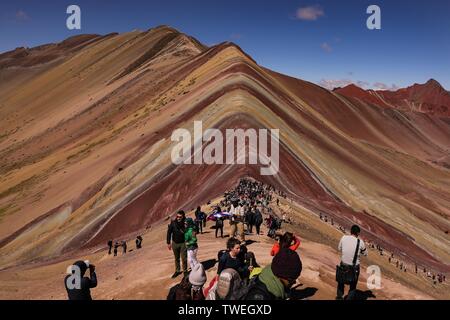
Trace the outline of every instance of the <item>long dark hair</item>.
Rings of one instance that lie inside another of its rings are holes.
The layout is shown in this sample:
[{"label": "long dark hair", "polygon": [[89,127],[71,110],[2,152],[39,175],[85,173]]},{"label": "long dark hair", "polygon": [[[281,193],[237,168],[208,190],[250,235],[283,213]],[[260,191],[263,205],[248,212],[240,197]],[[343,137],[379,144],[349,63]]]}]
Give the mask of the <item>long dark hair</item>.
[{"label": "long dark hair", "polygon": [[280,249],[285,248],[289,248],[292,244],[292,243],[295,239],[295,238],[294,234],[290,232],[287,232],[283,234],[280,239]]}]

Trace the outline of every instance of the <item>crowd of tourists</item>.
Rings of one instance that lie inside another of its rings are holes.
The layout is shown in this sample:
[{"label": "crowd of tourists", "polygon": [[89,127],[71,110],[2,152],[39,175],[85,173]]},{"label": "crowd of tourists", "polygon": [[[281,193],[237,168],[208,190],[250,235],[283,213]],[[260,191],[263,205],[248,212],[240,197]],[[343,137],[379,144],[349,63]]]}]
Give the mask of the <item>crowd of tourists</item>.
[{"label": "crowd of tourists", "polygon": [[[193,218],[187,217],[183,210],[178,211],[174,220],[168,225],[166,240],[168,250],[173,252],[175,268],[172,279],[182,275],[181,281],[170,289],[167,300],[285,300],[290,298],[296,283],[302,272],[302,262],[298,252],[301,241],[299,237],[290,232],[280,232],[283,224],[291,221],[285,213],[281,219],[275,214],[272,205],[280,206],[280,198],[286,198],[286,194],[277,191],[271,186],[248,179],[242,179],[236,188],[225,193],[222,200],[207,215],[200,206],[195,210]],[[355,299],[360,270],[361,256],[368,256],[368,249],[376,250],[381,256],[386,255],[390,263],[395,263],[397,268],[407,271],[405,263],[395,258],[393,253],[388,254],[380,245],[368,241],[368,248],[360,235],[361,231],[359,226],[355,225],[350,228],[350,235],[344,235],[337,246],[341,256],[341,262],[336,268],[336,280],[337,284],[336,299]],[[208,282],[205,267],[197,258],[200,247],[198,235],[203,233],[209,220],[214,221],[215,237],[224,238],[224,227],[228,223],[229,235],[224,248],[217,253],[217,274]],[[69,299],[74,300],[91,299],[90,289],[97,286],[95,267],[86,262],[78,261],[73,265],[81,271],[81,287],[77,288],[70,286],[71,274],[65,280]],[[246,235],[254,234],[261,237],[261,226],[265,223],[268,230],[267,236],[276,240],[269,254],[272,258],[271,263],[265,266],[258,264],[256,255],[247,248]],[[121,246],[124,255],[127,251],[127,241],[109,241],[108,243],[108,254],[116,256]],[[445,275],[432,273],[424,267],[423,272],[436,283],[445,282]],[[334,220],[321,213],[319,218],[345,233],[345,228],[338,224]],[[142,248],[142,236],[137,236],[136,241],[136,249]],[[348,296],[344,294],[346,284],[349,286]],[[84,274],[90,269],[90,277]],[[417,264],[414,272],[419,273]]]}]

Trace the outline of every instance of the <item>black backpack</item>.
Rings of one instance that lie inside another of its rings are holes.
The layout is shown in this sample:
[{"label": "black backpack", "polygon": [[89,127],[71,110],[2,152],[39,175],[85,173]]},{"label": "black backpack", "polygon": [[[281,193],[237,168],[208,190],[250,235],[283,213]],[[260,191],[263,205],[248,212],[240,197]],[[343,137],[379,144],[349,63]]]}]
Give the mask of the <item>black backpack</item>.
[{"label": "black backpack", "polygon": [[218,253],[217,257],[219,258],[216,260],[220,261],[221,257],[226,253],[227,253],[227,250],[220,250]]}]

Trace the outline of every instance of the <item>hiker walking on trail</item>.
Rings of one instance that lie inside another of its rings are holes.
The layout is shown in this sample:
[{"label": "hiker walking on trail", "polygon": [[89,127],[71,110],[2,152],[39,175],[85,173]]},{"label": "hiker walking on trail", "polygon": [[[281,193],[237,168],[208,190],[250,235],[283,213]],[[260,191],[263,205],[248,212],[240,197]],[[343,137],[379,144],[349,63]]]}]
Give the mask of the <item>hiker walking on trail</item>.
[{"label": "hiker walking on trail", "polygon": [[230,238],[232,238],[236,237],[237,231],[238,217],[238,213],[240,209],[238,199],[232,199],[231,204],[232,202],[231,207],[229,211],[231,215],[230,218],[229,222],[230,224]]},{"label": "hiker walking on trail", "polygon": [[183,271],[186,276],[187,272],[187,251],[185,241],[185,212],[181,209],[177,214],[176,219],[171,222],[168,227],[167,236],[167,243],[168,249],[173,251],[174,256],[175,260],[175,264],[176,270],[172,277],[175,278],[181,274],[180,261],[181,257],[183,267]]},{"label": "hiker walking on trail", "polygon": [[200,206],[196,208],[195,215],[195,222],[198,230],[202,235],[203,233],[203,222],[205,218],[206,214],[205,213],[201,211],[201,207]]},{"label": "hiker walking on trail", "polygon": [[187,218],[186,221],[185,240],[187,252],[187,257],[190,268],[193,269],[195,265],[199,263],[197,259],[198,246],[197,239],[196,234],[197,236],[197,228],[195,223],[193,219],[191,218]]},{"label": "hiker walking on trail", "polygon": [[138,236],[136,239],[136,249],[138,250],[142,248],[142,243],[143,239],[142,236]]},{"label": "hiker walking on trail", "polygon": [[108,255],[111,255],[112,252],[113,242],[114,241],[110,240],[107,242],[108,248],[109,246]]},{"label": "hiker walking on trail", "polygon": [[118,251],[119,243],[116,241],[114,245],[114,256],[117,256]]},{"label": "hiker walking on trail", "polygon": [[[65,277],[64,281],[69,300],[92,300],[90,289],[97,287],[97,277],[95,271],[95,266],[91,264],[87,261],[76,261],[70,268],[69,274]],[[90,273],[89,277],[85,276],[85,272],[89,269]]]},{"label": "hiker walking on trail", "polygon": [[360,239],[359,240],[360,230],[359,226],[355,225],[351,227],[351,235],[344,235],[340,241],[338,249],[341,253],[341,262],[339,266],[337,266],[336,273],[336,279],[338,283],[336,300],[343,300],[344,290],[346,284],[350,285],[350,288],[348,296],[348,300],[352,300],[356,292],[356,289],[360,272],[360,255],[368,256],[364,241]]},{"label": "hiker walking on trail", "polygon": [[123,254],[126,254],[127,252],[127,245],[126,241],[122,241]]},{"label": "hiker walking on trail", "polygon": [[261,272],[261,273],[251,280],[245,300],[284,300],[288,298],[290,289],[296,282],[302,271],[302,264],[299,256],[296,252],[286,248],[282,248],[278,254],[273,259],[272,264],[265,267]]},{"label": "hiker walking on trail", "polygon": [[269,228],[268,236],[272,238],[275,238],[277,229],[278,230],[281,229],[281,225],[282,221],[279,219],[275,217],[272,217],[271,222],[271,224]]},{"label": "hiker walking on trail", "polygon": [[217,239],[218,235],[218,233],[220,230],[221,238],[223,238],[223,233],[224,221],[224,217],[220,217],[216,219],[215,228],[215,236]]},{"label": "hiker walking on trail", "polygon": [[245,215],[244,203],[242,202],[234,201],[232,205],[231,210],[232,216],[230,221],[231,227],[230,237],[235,237],[237,233],[241,241],[245,241],[244,223]]},{"label": "hiker walking on trail", "polygon": [[254,219],[255,211],[254,207],[252,207],[247,210],[245,214],[245,224],[247,225],[247,229],[250,234],[253,233]]},{"label": "hiker walking on trail", "polygon": [[256,234],[259,235],[260,233],[260,228],[263,222],[263,218],[261,213],[259,209],[256,209],[253,217],[254,221],[253,221],[256,228]]}]

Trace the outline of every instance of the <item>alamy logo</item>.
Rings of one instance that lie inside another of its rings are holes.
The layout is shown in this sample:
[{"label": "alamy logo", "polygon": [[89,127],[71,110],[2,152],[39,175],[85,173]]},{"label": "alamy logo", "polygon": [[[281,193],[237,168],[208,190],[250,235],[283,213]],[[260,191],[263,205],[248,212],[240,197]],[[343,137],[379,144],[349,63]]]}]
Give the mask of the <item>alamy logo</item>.
[{"label": "alamy logo", "polygon": [[66,25],[69,30],[81,30],[81,10],[79,6],[77,5],[71,5],[67,7],[66,13],[71,15],[66,19]]},{"label": "alamy logo", "polygon": [[[214,164],[241,165],[247,164],[248,157],[248,164],[254,165],[261,164],[260,174],[265,176],[270,175],[276,175],[279,170],[279,129],[273,129],[269,130],[265,129],[254,130],[256,129],[226,129],[225,137],[219,129],[208,129],[203,132],[203,126],[201,121],[194,121],[194,135],[193,139],[189,130],[185,129],[178,129],[173,132],[171,139],[172,142],[178,142],[172,150],[171,157],[173,163],[177,165],[199,165],[203,164],[212,165]],[[270,134],[270,156],[268,150],[268,137]],[[203,144],[207,144],[204,149]]]},{"label": "alamy logo", "polygon": [[67,268],[67,272],[69,275],[66,280],[66,285],[69,290],[77,289],[81,289],[81,272],[80,268],[76,265],[72,265]]},{"label": "alamy logo", "polygon": [[372,265],[367,268],[368,279],[367,277],[367,288],[370,290],[380,290],[381,288],[381,270],[379,266],[375,265]]},{"label": "alamy logo", "polygon": [[367,8],[367,14],[372,14],[368,17],[366,25],[368,29],[371,30],[381,30],[381,8],[376,5],[372,5]]}]

